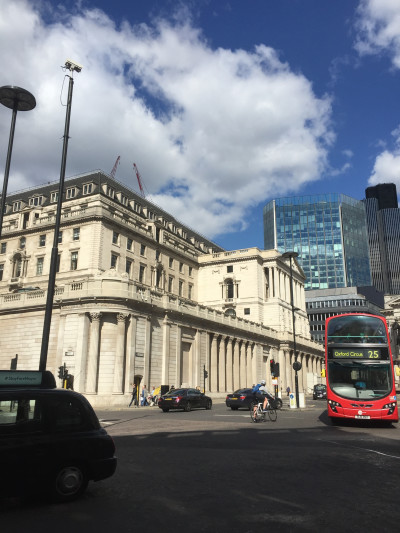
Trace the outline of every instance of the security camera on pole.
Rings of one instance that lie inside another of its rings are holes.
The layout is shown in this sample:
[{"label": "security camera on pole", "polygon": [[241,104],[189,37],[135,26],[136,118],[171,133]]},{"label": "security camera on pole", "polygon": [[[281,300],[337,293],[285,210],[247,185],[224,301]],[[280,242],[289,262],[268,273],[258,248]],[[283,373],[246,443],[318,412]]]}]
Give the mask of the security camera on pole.
[{"label": "security camera on pole", "polygon": [[55,226],[49,276],[45,314],[43,329],[39,368],[40,372],[46,370],[47,357],[54,295],[55,281],[57,265],[59,232],[60,228],[61,213],[64,185],[66,164],[69,134],[69,130],[73,88],[73,72],[81,72],[82,66],[68,59],[63,67],[71,73],[66,75],[69,79],[69,85],[66,114],[63,146],[61,167]]}]

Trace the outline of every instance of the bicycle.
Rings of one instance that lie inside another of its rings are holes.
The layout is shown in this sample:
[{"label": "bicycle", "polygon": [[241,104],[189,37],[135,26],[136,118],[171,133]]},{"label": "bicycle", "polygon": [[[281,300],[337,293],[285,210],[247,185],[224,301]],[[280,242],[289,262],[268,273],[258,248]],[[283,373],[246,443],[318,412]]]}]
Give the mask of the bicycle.
[{"label": "bicycle", "polygon": [[254,404],[250,408],[250,416],[253,422],[266,422],[266,414],[268,414],[269,420],[275,422],[277,419],[277,411],[273,400],[269,399],[267,407],[265,411],[263,409],[263,402],[258,402],[256,409],[254,411]]}]

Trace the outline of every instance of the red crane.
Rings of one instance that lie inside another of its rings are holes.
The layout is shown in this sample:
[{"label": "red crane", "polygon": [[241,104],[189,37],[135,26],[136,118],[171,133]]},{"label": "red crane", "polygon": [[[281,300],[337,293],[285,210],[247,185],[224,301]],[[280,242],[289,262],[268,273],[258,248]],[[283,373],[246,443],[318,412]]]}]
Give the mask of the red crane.
[{"label": "red crane", "polygon": [[111,175],[111,177],[115,179],[115,175],[116,173],[117,167],[120,161],[120,156],[118,156],[116,160],[113,168],[110,175]]},{"label": "red crane", "polygon": [[134,170],[136,175],[140,191],[141,196],[145,199],[145,195],[142,183],[141,176],[135,163],[133,163]]}]

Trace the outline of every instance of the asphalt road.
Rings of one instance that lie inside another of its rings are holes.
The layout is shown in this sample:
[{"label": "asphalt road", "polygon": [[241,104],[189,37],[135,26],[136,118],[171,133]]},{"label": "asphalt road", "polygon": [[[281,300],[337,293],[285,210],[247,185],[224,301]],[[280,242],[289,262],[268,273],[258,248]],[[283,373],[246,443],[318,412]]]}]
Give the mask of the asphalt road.
[{"label": "asphalt road", "polygon": [[16,533],[48,530],[77,533],[87,531],[103,533],[135,532],[146,533],[160,532],[255,533],[263,530],[273,532],[398,532],[400,515],[398,498],[400,459],[400,428],[396,425],[389,428],[358,423],[332,427],[326,416],[324,402],[311,402],[305,410],[282,410],[277,421],[255,424],[251,422],[248,411],[230,411],[221,403],[215,403],[211,411],[174,412],[164,413],[156,408],[123,409],[116,411],[98,411],[98,416],[116,443],[119,463],[116,474],[110,479],[90,484],[86,493],[79,501],[62,505],[50,505],[39,499],[26,502],[11,498],[0,502],[1,532]]}]

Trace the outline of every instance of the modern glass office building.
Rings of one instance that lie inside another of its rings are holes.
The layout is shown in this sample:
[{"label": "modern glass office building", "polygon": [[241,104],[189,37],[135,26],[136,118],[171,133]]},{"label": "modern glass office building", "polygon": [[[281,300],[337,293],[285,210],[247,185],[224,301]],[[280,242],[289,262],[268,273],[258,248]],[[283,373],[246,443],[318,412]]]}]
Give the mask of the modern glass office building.
[{"label": "modern glass office building", "polygon": [[365,208],[363,202],[354,199],[342,194],[326,194],[322,195],[281,198],[269,202],[264,208],[264,249],[276,249],[281,252],[296,251],[299,255],[298,260],[302,267],[307,278],[305,289],[323,289],[356,286],[371,286],[371,280],[368,243]]},{"label": "modern glass office building", "polygon": [[398,208],[397,191],[395,184],[378,184],[377,186],[367,188],[365,203],[369,241],[372,282],[377,289],[391,295],[400,294],[400,209]]}]

